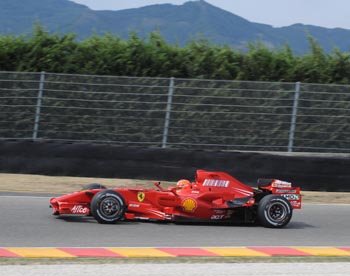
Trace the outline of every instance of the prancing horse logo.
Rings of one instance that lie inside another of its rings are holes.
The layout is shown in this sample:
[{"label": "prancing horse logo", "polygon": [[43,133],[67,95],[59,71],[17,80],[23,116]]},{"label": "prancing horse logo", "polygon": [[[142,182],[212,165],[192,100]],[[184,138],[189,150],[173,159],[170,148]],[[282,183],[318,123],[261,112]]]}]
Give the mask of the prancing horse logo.
[{"label": "prancing horse logo", "polygon": [[137,197],[139,202],[141,202],[145,199],[145,195],[144,192],[138,192]]}]

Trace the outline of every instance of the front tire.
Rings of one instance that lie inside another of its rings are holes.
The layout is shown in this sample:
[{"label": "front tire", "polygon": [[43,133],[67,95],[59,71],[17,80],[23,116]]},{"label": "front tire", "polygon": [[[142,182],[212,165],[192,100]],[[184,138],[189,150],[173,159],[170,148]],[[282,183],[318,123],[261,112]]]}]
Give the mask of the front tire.
[{"label": "front tire", "polygon": [[124,200],[122,196],[117,192],[113,190],[104,190],[97,193],[93,198],[91,202],[91,213],[96,220],[100,223],[105,224],[113,224],[122,219],[124,216],[126,209],[126,205]]},{"label": "front tire", "polygon": [[258,207],[258,219],[261,224],[265,227],[272,228],[280,228],[286,226],[292,218],[293,210],[291,205],[289,201],[285,198],[281,196],[275,195],[267,195],[260,200]]}]

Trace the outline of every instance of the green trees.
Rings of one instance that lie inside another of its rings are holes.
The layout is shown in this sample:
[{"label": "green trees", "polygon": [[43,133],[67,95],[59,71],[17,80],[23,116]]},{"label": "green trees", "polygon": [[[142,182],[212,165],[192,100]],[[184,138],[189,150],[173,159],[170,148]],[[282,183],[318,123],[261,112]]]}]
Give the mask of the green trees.
[{"label": "green trees", "polygon": [[325,53],[313,38],[309,37],[310,49],[309,54],[302,56],[295,56],[288,45],[278,50],[272,50],[262,43],[250,44],[246,52],[237,51],[227,46],[216,46],[203,39],[194,40],[183,47],[167,43],[158,33],[151,33],[147,39],[143,39],[132,33],[127,40],[108,34],[102,37],[93,36],[83,41],[77,40],[74,34],[58,35],[49,33],[37,24],[31,37],[0,36],[0,71],[27,71],[36,72],[43,71],[60,73],[158,77],[196,78],[259,81],[275,81],[292,82],[296,81],[316,83],[331,83],[350,84],[350,53],[343,53],[336,49],[330,54]]}]

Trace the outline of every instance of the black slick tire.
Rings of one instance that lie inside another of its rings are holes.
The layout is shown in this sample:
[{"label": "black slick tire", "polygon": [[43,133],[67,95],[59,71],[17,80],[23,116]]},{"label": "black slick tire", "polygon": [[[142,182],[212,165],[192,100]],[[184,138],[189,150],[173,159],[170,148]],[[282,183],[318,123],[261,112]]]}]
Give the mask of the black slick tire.
[{"label": "black slick tire", "polygon": [[93,198],[91,202],[90,208],[92,216],[100,223],[105,224],[113,224],[124,218],[124,216],[126,209],[126,205],[124,200],[122,196],[117,192],[113,190],[102,190],[96,194]]},{"label": "black slick tire", "polygon": [[262,198],[259,203],[258,208],[258,219],[261,225],[265,227],[272,228],[280,228],[286,226],[292,218],[293,210],[292,206],[287,199],[281,196],[275,195],[270,194]]}]

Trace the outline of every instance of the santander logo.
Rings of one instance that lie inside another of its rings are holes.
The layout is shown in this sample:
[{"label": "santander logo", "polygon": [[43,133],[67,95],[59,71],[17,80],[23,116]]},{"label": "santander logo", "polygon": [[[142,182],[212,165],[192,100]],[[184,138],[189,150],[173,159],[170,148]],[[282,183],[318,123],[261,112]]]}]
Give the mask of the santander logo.
[{"label": "santander logo", "polygon": [[89,208],[85,207],[84,207],[81,205],[75,205],[71,210],[72,213],[75,214],[88,214],[89,212]]}]

